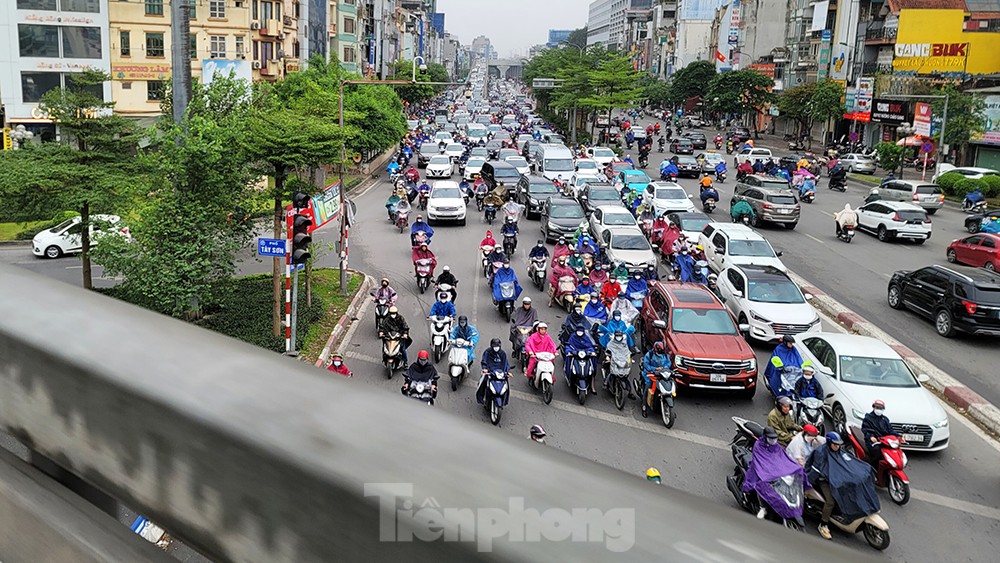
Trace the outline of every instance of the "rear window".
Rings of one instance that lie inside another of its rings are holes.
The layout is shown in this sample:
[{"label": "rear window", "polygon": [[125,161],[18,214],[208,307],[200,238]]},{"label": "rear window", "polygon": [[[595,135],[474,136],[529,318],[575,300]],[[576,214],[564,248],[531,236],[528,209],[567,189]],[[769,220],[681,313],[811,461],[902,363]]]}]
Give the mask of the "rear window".
[{"label": "rear window", "polygon": [[988,287],[976,286],[976,294],[975,301],[981,304],[992,305],[1000,305],[1000,287]]},{"label": "rear window", "polygon": [[767,197],[767,201],[777,204],[782,205],[793,205],[797,203],[795,198],[790,195],[771,195]]},{"label": "rear window", "polygon": [[916,188],[916,193],[922,195],[942,194],[939,186],[928,184],[923,185],[918,185]]},{"label": "rear window", "polygon": [[926,213],[921,210],[898,210],[897,213],[902,221],[914,221],[923,222],[926,218]]}]

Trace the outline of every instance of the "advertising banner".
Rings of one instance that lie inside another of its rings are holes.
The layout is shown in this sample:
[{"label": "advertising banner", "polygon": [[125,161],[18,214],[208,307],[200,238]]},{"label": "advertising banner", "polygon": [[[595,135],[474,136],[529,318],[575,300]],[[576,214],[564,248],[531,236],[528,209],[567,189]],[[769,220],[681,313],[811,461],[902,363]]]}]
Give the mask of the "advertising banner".
[{"label": "advertising banner", "polygon": [[900,13],[899,25],[894,49],[893,70],[898,73],[923,74],[967,74],[971,75],[994,74],[1000,72],[1000,33],[987,31],[965,31],[965,10],[959,9],[946,10],[930,9],[903,9]]},{"label": "advertising banner", "polygon": [[973,135],[971,140],[979,143],[1000,145],[1000,95],[991,95],[985,97],[985,108],[983,112],[984,125],[982,133]]},{"label": "advertising banner", "polygon": [[341,186],[339,182],[335,182],[325,188],[322,193],[312,197],[312,208],[314,216],[314,229],[318,228],[337,217],[340,211],[340,192]]},{"label": "advertising banner", "polygon": [[824,29],[822,32],[822,40],[819,51],[818,58],[818,69],[817,74],[818,80],[824,80],[828,75],[830,64],[831,41],[832,35],[831,31]]},{"label": "advertising banner", "polygon": [[856,98],[856,111],[865,112],[871,112],[871,107],[873,98],[875,79],[873,78],[861,78],[858,82]]},{"label": "advertising banner", "polygon": [[730,23],[728,33],[728,43],[732,46],[737,46],[739,41],[739,30],[742,10],[739,0],[733,0],[732,4],[730,5],[729,12]]},{"label": "advertising banner", "polygon": [[231,77],[245,81],[248,88],[252,81],[252,69],[251,62],[246,60],[202,59],[202,75],[201,80],[203,84],[208,85],[218,76],[227,77]]},{"label": "advertising banner", "polygon": [[931,107],[929,103],[917,102],[914,109],[913,125],[916,135],[928,137],[931,136]]},{"label": "advertising banner", "polygon": [[871,120],[877,122],[886,124],[899,125],[909,120],[909,114],[906,102],[900,101],[874,98],[873,102],[873,106],[871,114]]},{"label": "advertising banner", "polygon": [[825,28],[828,15],[829,0],[823,0],[814,4],[811,25],[809,31],[811,32],[820,31]]},{"label": "advertising banner", "polygon": [[165,80],[170,77],[171,71],[171,65],[168,63],[122,63],[118,64],[112,64],[111,73],[113,79],[123,81]]},{"label": "advertising banner", "polygon": [[681,12],[679,20],[692,21],[711,21],[715,19],[716,10],[724,5],[724,0],[686,0],[679,7]]}]

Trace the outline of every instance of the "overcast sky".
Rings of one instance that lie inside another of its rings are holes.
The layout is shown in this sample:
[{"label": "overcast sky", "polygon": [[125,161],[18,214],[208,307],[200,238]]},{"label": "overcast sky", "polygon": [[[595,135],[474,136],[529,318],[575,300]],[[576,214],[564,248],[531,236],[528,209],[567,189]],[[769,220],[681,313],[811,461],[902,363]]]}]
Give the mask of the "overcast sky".
[{"label": "overcast sky", "polygon": [[491,43],[501,59],[513,55],[526,56],[529,47],[547,42],[549,29],[576,29],[586,25],[590,0],[437,0],[437,10],[445,14],[445,27],[448,32],[456,35],[463,44],[468,45],[477,36],[484,35],[490,38]]}]

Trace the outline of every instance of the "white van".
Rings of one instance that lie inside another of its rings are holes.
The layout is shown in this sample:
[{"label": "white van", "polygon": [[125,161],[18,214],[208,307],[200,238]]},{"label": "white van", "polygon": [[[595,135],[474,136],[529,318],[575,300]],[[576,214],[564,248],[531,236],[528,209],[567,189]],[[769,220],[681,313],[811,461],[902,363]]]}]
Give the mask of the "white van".
[{"label": "white van", "polygon": [[561,175],[564,181],[568,181],[575,171],[575,165],[572,151],[564,145],[551,143],[532,144],[531,165],[533,170],[550,180],[554,180]]}]

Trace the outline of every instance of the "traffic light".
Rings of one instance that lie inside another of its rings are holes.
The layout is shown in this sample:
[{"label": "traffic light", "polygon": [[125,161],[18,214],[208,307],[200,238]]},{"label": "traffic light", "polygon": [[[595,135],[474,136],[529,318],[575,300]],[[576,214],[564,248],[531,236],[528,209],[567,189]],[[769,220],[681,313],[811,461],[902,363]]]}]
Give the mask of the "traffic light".
[{"label": "traffic light", "polygon": [[[303,264],[307,262],[311,255],[309,248],[312,241],[309,231],[313,224],[312,219],[307,215],[300,213],[296,213],[293,218],[292,234],[291,265]],[[302,192],[295,192],[292,196],[292,203],[296,210],[300,210],[308,208],[310,199],[308,195]]]}]

